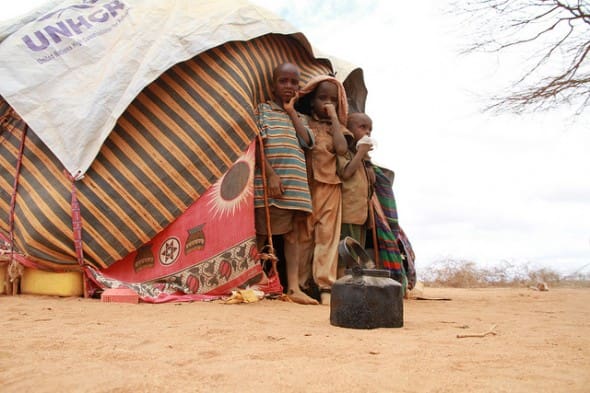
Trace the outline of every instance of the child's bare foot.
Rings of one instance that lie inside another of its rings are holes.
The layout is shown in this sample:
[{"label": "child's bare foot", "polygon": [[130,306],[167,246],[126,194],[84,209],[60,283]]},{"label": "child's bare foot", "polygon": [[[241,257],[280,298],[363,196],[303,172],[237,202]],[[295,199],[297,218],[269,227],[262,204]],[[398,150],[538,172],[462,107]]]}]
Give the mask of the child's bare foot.
[{"label": "child's bare foot", "polygon": [[322,291],[324,292],[321,292],[321,304],[324,305],[330,305],[331,299],[331,293],[326,291]]},{"label": "child's bare foot", "polygon": [[319,305],[318,301],[310,297],[303,292],[301,291],[288,290],[288,297],[294,302],[299,304],[310,305]]}]

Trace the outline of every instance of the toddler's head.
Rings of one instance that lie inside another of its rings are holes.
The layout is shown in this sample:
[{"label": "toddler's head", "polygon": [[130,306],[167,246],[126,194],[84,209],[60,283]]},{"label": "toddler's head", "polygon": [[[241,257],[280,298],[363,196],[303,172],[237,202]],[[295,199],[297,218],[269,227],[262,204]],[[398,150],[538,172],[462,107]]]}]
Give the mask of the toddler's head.
[{"label": "toddler's head", "polygon": [[364,113],[357,112],[349,114],[347,121],[347,129],[353,133],[355,141],[359,141],[362,137],[370,137],[372,130],[372,121],[370,117]]}]

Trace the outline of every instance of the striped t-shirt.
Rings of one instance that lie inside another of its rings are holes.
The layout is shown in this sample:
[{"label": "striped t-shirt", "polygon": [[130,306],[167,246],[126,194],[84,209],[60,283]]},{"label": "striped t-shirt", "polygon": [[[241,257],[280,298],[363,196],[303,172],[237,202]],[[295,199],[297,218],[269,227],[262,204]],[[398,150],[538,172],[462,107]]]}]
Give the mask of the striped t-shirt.
[{"label": "striped t-shirt", "polygon": [[[280,198],[268,198],[269,206],[285,209],[298,210],[311,213],[312,209],[309,187],[308,183],[304,150],[312,147],[314,139],[313,133],[309,128],[305,119],[301,116],[311,141],[310,147],[306,145],[297,135],[289,115],[275,103],[271,101],[259,104],[257,109],[260,132],[263,139],[265,158],[280,178],[284,188],[284,192]],[[257,166],[254,179],[255,195],[255,208],[264,207],[264,198],[261,171]]]}]

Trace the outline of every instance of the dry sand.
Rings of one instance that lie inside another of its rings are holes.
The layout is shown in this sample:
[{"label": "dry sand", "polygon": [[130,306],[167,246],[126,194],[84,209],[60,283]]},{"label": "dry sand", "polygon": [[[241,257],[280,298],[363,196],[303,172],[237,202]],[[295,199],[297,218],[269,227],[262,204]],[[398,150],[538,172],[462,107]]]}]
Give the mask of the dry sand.
[{"label": "dry sand", "polygon": [[[408,300],[404,302],[404,327],[369,330],[339,328],[329,325],[329,306],[305,306],[273,300],[264,300],[257,303],[230,305],[220,303],[116,304],[90,299],[29,296],[0,296],[0,392],[379,392],[590,392],[590,289],[552,289],[545,293],[528,289],[469,289],[425,288],[424,297],[450,297],[452,301]],[[494,336],[460,338],[456,336],[484,333],[494,326]]]}]

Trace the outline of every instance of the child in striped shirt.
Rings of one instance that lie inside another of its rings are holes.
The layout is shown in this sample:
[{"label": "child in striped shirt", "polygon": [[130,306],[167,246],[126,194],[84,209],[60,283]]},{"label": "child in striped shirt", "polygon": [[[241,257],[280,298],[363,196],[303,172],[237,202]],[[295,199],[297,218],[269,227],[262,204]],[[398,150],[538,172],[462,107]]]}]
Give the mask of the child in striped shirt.
[{"label": "child in striped shirt", "polygon": [[264,146],[264,161],[259,159],[255,174],[255,219],[258,247],[261,251],[268,236],[261,165],[263,165],[267,184],[270,226],[272,235],[282,235],[284,240],[284,248],[287,276],[287,294],[292,301],[301,304],[319,304],[316,300],[304,293],[299,286],[299,273],[300,237],[306,233],[305,228],[307,217],[312,211],[311,198],[308,183],[304,150],[314,147],[314,137],[305,120],[293,107],[298,97],[300,72],[296,65],[284,62],[273,71],[273,100],[259,104],[257,109],[260,131]]}]

